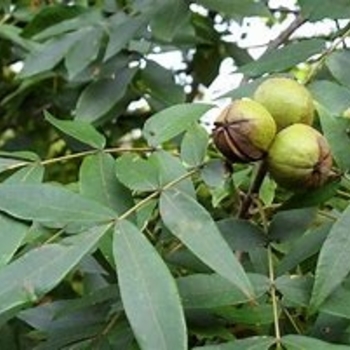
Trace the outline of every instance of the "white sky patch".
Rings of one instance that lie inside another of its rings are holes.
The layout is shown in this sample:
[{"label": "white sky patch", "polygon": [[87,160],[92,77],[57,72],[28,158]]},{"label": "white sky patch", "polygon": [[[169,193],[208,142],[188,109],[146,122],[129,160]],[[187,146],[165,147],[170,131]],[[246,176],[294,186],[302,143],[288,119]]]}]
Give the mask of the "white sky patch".
[{"label": "white sky patch", "polygon": [[11,70],[17,74],[22,70],[24,65],[22,61],[18,61],[18,62],[13,63],[10,67]]}]

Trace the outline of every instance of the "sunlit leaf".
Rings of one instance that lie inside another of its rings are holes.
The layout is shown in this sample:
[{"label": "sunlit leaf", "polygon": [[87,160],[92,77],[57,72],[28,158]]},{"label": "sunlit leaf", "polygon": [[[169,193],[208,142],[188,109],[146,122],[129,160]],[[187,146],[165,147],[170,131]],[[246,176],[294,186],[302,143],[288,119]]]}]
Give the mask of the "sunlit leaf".
[{"label": "sunlit leaf", "polygon": [[198,121],[201,116],[213,106],[206,104],[179,104],[168,108],[157,113],[147,120],[144,126],[143,133],[149,144],[153,146],[157,146],[164,142],[169,140],[186,130],[193,122]]},{"label": "sunlit leaf", "polygon": [[57,128],[64,133],[94,148],[103,149],[106,143],[105,137],[101,134],[89,123],[84,121],[76,120],[61,120],[54,117],[48,112],[44,112],[45,118],[51,124]]}]

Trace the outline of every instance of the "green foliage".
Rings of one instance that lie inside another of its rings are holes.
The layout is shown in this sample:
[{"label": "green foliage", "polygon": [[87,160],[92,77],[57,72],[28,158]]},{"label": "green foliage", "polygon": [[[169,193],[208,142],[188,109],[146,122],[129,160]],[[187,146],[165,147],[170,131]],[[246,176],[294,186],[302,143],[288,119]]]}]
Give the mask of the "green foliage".
[{"label": "green foliage", "polygon": [[[350,165],[349,116],[350,86],[348,38],[350,26],[338,20],[349,17],[349,0],[326,1],[298,0],[296,9],[270,8],[267,1],[239,0],[123,0],[81,1],[5,0],[0,5],[0,349],[58,349],[192,350],[350,349],[350,281],[349,277]],[[252,97],[257,86],[271,74],[296,78],[311,91],[317,111],[314,126],[324,134],[332,150],[334,179],[320,188],[292,193],[278,186],[264,170],[264,164],[227,164],[213,145],[206,123],[208,114],[214,115],[222,101],[207,98],[223,66],[231,61],[233,73],[224,78],[228,82],[244,75],[242,83],[232,90],[223,92],[221,97],[232,99]],[[292,24],[266,45],[266,50],[257,60],[251,50],[229,34],[240,28],[243,39],[248,33],[244,23],[251,17],[260,18],[267,26],[284,25],[293,18]],[[325,19],[334,24],[331,34],[304,37],[298,30],[303,23],[318,24]]]}]

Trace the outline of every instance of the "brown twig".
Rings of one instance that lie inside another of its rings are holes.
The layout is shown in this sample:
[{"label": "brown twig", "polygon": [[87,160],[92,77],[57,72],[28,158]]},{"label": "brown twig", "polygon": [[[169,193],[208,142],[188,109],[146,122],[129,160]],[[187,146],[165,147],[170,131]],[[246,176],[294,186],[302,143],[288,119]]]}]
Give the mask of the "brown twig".
[{"label": "brown twig", "polygon": [[300,26],[306,22],[306,21],[305,17],[304,19],[301,14],[298,14],[289,26],[283,31],[273,40],[268,44],[266,52],[271,51],[277,48],[287,40]]},{"label": "brown twig", "polygon": [[254,198],[258,193],[267,171],[267,167],[266,160],[263,160],[257,165],[257,169],[256,174],[246,195],[241,204],[241,205],[240,209],[238,213],[238,218],[241,219],[245,219],[249,217],[249,210]]}]

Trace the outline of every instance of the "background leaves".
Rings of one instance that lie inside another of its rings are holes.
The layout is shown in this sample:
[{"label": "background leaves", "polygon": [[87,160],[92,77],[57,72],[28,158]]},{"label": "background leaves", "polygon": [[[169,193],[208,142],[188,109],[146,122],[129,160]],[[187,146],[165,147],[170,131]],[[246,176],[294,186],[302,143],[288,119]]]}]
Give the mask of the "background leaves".
[{"label": "background leaves", "polygon": [[[159,349],[273,349],[279,340],[285,349],[342,349],[350,346],[349,274],[347,232],[350,191],[349,124],[350,81],[348,69],[349,0],[298,1],[293,5],[251,0],[196,0],[189,2],[176,0],[90,1],[48,1],[5,0],[0,3],[0,284],[0,348],[25,350],[100,349],[150,350]],[[252,97],[258,84],[276,74],[298,80],[311,91],[317,110],[313,126],[325,135],[332,149],[336,178],[321,188],[293,193],[280,187],[268,176],[257,187],[255,164],[228,164],[218,152],[210,137],[212,122],[222,108],[233,99]],[[251,202],[248,209],[242,211],[242,203]]]}]

